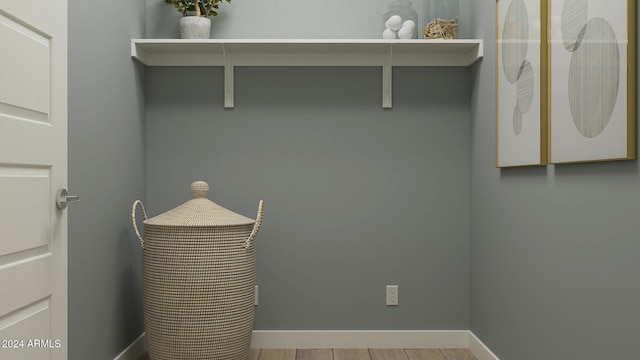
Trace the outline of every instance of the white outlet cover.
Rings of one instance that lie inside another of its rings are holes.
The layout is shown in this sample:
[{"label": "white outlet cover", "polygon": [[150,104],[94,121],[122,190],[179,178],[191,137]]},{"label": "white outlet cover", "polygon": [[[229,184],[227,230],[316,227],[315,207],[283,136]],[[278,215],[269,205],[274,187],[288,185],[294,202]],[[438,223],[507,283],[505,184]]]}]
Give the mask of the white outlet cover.
[{"label": "white outlet cover", "polygon": [[254,300],[254,306],[258,306],[258,285],[255,285]]},{"label": "white outlet cover", "polygon": [[386,305],[389,306],[395,306],[399,305],[399,289],[398,285],[387,285],[386,288]]}]

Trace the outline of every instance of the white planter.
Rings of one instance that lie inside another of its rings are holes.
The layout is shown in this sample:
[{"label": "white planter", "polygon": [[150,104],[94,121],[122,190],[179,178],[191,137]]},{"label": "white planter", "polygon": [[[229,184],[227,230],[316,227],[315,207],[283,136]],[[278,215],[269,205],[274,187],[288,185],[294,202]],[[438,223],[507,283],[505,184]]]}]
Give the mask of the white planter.
[{"label": "white planter", "polygon": [[209,39],[210,37],[211,20],[205,17],[191,16],[185,16],[180,18],[180,23],[181,39]]}]

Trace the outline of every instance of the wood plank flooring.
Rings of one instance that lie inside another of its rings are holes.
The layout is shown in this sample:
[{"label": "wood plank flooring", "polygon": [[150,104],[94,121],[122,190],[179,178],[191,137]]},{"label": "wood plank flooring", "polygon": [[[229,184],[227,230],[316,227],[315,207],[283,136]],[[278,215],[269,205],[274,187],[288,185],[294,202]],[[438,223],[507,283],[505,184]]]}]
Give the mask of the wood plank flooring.
[{"label": "wood plank flooring", "polygon": [[[467,349],[251,349],[247,360],[477,360],[477,358]],[[150,360],[147,354],[138,360]]]},{"label": "wood plank flooring", "polygon": [[367,360],[477,360],[475,356],[467,349],[332,349],[263,349],[261,350],[253,350],[249,359],[260,360]]},{"label": "wood plank flooring", "polygon": [[333,354],[334,360],[370,360],[369,351],[366,349],[333,349]]},{"label": "wood plank flooring", "polygon": [[407,358],[404,349],[369,349],[371,360],[406,360]]},{"label": "wood plank flooring", "polygon": [[[405,349],[407,356],[410,360],[447,360],[447,359],[441,350],[437,349]],[[471,356],[467,359],[476,359]]]}]

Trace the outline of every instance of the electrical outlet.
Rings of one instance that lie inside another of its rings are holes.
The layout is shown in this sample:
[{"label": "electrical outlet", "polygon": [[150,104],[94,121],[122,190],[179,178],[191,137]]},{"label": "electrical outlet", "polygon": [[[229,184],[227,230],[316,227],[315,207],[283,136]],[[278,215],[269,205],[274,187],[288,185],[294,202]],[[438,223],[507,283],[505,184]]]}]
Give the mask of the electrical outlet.
[{"label": "electrical outlet", "polygon": [[387,285],[386,288],[386,305],[389,306],[395,306],[399,305],[399,303],[398,298],[399,300],[398,291],[398,285]]},{"label": "electrical outlet", "polygon": [[254,306],[258,306],[258,285],[255,285],[254,300]]}]

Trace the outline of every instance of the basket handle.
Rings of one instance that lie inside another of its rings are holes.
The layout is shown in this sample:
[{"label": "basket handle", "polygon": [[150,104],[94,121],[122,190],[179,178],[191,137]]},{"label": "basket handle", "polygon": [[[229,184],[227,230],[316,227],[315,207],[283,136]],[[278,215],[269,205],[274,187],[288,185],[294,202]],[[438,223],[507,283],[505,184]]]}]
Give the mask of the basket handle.
[{"label": "basket handle", "polygon": [[260,200],[258,209],[258,213],[256,219],[253,229],[245,244],[245,249],[249,248],[250,244],[255,238],[258,232],[262,222],[264,213],[264,204],[263,200]]},{"label": "basket handle", "polygon": [[133,204],[132,209],[132,223],[136,234],[140,242],[141,248],[144,249],[144,240],[141,236],[137,226],[136,215],[136,208],[138,204],[140,205],[144,219],[145,220],[147,220],[147,215],[144,207],[141,201],[140,200],[136,200]]}]

